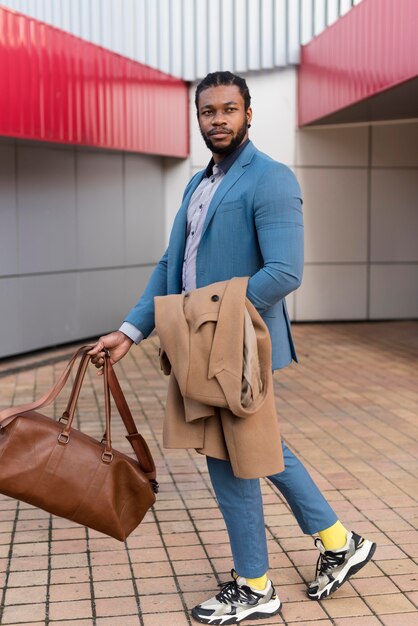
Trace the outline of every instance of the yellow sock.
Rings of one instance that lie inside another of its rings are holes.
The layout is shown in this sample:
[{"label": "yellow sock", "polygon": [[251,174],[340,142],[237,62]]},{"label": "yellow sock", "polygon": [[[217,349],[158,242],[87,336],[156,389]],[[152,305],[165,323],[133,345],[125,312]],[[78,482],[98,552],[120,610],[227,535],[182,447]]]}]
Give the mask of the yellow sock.
[{"label": "yellow sock", "polygon": [[325,550],[337,550],[344,547],[346,543],[348,532],[339,520],[334,525],[324,530],[319,532],[320,538],[324,546]]},{"label": "yellow sock", "polygon": [[247,578],[247,584],[251,587],[258,590],[262,591],[266,588],[267,582],[267,573],[261,577],[255,578]]}]

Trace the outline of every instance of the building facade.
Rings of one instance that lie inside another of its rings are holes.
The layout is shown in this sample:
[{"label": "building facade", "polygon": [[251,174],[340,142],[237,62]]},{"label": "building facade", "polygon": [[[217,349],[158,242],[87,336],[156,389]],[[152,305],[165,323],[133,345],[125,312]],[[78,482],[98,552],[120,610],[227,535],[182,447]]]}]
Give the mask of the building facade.
[{"label": "building facade", "polygon": [[[197,127],[193,99],[196,81],[210,71],[229,68],[246,76],[252,96],[253,118],[251,138],[259,149],[293,168],[303,189],[306,232],[304,284],[287,299],[290,313],[294,321],[406,319],[418,317],[418,124],[414,96],[397,93],[395,101],[407,100],[412,106],[399,110],[387,103],[376,106],[377,91],[344,104],[339,120],[330,106],[317,117],[301,124],[303,72],[316,62],[303,63],[312,46],[327,47],[329,34],[340,28],[348,32],[368,17],[359,11],[372,10],[375,24],[387,25],[381,2],[395,4],[400,12],[409,10],[410,0],[380,0],[345,1],[215,0],[138,0],[89,2],[18,0],[2,4],[55,26],[140,64],[144,63],[187,81],[190,150],[188,155],[136,149],[78,145],[8,137],[0,140],[1,177],[0,290],[4,322],[0,331],[0,355],[4,356],[99,334],[114,329],[140,293],[162,251],[184,187],[191,175],[206,165],[209,157]],[[360,84],[367,74],[367,50],[360,59],[352,51],[352,70],[361,69],[356,80]],[[389,100],[394,87],[383,85],[381,91]],[[372,108],[382,111],[383,120],[369,114]],[[413,78],[403,79],[400,84],[414,86]],[[357,107],[366,103],[363,113]]]}]

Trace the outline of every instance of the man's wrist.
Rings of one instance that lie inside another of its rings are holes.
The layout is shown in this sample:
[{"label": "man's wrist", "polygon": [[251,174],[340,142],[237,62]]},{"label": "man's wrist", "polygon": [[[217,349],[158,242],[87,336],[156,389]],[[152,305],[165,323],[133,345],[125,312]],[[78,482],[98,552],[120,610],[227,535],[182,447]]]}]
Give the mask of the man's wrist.
[{"label": "man's wrist", "polygon": [[136,344],[139,344],[144,337],[143,333],[135,326],[129,322],[124,321],[118,330]]}]

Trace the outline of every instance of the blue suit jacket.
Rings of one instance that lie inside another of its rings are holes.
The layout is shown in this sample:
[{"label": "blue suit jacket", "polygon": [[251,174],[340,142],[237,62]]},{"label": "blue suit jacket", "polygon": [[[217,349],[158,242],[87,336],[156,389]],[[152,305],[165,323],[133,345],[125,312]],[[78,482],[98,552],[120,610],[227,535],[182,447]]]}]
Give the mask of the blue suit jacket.
[{"label": "blue suit jacket", "polygon": [[[196,268],[196,282],[198,287],[240,276],[250,276],[247,295],[262,316],[270,331],[273,354],[273,369],[284,367],[293,359],[297,360],[291,335],[290,324],[284,297],[300,285],[303,271],[303,227],[301,191],[298,182],[290,169],[257,150],[250,141],[230,168],[220,184],[209,206],[197,255]],[[176,216],[170,237],[168,248],[154,270],[142,296],[124,320],[138,327],[146,337],[154,329],[154,296],[180,293],[182,288],[182,268],[185,248],[187,209],[191,196],[205,174],[203,169],[191,179],[185,190],[181,207]]]}]

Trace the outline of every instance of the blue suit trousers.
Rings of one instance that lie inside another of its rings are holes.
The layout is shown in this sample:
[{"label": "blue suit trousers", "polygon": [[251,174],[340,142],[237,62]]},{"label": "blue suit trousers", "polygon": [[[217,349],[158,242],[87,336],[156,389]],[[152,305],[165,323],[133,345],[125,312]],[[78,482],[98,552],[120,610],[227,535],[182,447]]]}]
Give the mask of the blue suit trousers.
[{"label": "blue suit trousers", "polygon": [[[242,479],[234,476],[230,462],[207,457],[208,469],[217,500],[226,524],[233,556],[234,566],[239,575],[248,578],[256,578],[264,575],[269,568],[266,534],[264,520],[262,497],[259,479]],[[312,535],[331,526],[337,521],[338,517],[319,490],[302,463],[282,441],[285,471],[266,477],[276,486],[288,503],[303,533]]]}]

